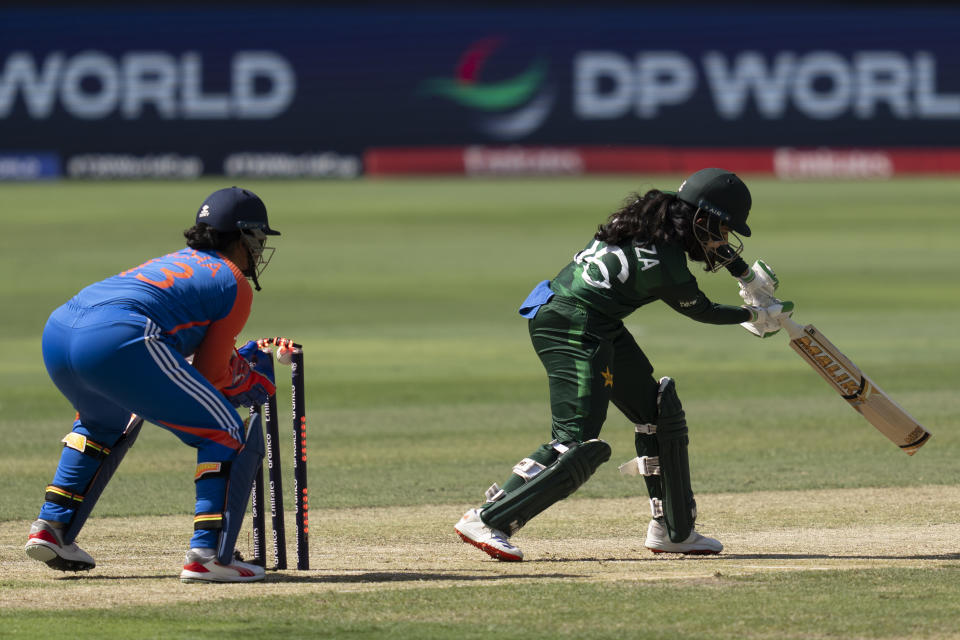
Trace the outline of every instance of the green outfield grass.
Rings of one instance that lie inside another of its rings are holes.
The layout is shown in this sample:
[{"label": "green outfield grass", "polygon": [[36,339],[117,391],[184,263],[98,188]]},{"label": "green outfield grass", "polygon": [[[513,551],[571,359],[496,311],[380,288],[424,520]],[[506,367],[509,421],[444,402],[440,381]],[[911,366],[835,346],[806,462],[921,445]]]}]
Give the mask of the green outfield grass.
[{"label": "green outfield grass", "polygon": [[[243,338],[291,336],[305,345],[312,506],[329,508],[450,505],[450,525],[493,481],[503,482],[514,463],[550,437],[546,381],[516,308],[536,281],[554,276],[630,191],[678,185],[681,176],[545,180],[361,180],[353,182],[280,181],[244,183],[264,199],[280,236]],[[744,258],[763,258],[779,272],[782,297],[796,301],[795,320],[813,323],[935,435],[912,459],[902,454],[844,403],[788,346],[785,335],[758,340],[740,328],[700,325],[654,303],[626,321],[660,374],[676,377],[690,427],[694,484],[700,494],[955,484],[960,442],[956,427],[960,406],[960,340],[954,326],[960,306],[956,180],[902,179],[879,182],[783,182],[745,177],[755,200]],[[529,598],[550,622],[540,631],[562,637],[630,637],[629,630],[650,623],[651,637],[797,637],[911,637],[892,619],[875,630],[857,603],[868,596],[920,615],[909,594],[929,587],[933,601],[955,611],[957,562],[947,562],[942,571],[804,572],[795,582],[776,574],[673,586],[549,584],[471,584],[440,592],[410,589],[387,593],[272,596],[250,612],[237,600],[235,631],[253,617],[273,616],[288,626],[330,624],[329,636],[384,637],[387,623],[402,637],[446,637],[461,615],[489,634],[520,635],[510,599]],[[39,339],[48,314],[84,285],[183,246],[181,235],[204,197],[228,181],[0,184],[6,239],[0,255],[3,366],[0,370],[0,476],[0,522],[32,520],[57,462],[60,438],[69,430],[73,411],[45,376]],[[192,512],[193,453],[167,432],[151,427],[144,431],[93,516],[164,516]],[[613,409],[602,436],[614,446],[613,458],[571,501],[636,496],[639,484],[616,473],[616,465],[632,457],[633,428]],[[116,635],[145,616],[158,628],[177,619],[198,632],[204,628],[202,607],[167,606],[117,610]],[[697,272],[702,287],[714,300],[738,305],[736,282],[727,275]],[[766,604],[747,621],[753,633],[724,626],[724,609],[751,606],[758,598]],[[689,620],[676,627],[656,625],[649,612],[662,605]],[[931,625],[918,625],[914,637],[954,637]],[[95,612],[71,612],[70,623],[81,627]],[[12,619],[13,631],[33,620],[34,611]],[[584,631],[590,620],[611,622],[593,634]],[[571,627],[559,621],[570,615],[584,618]]]},{"label": "green outfield grass", "polygon": [[[518,603],[516,589],[483,587],[469,589],[483,595],[474,599],[465,596],[463,588],[394,590],[375,594],[347,593],[242,599],[223,601],[212,616],[207,603],[144,608],[123,606],[110,611],[109,619],[89,625],[89,613],[78,611],[43,611],[7,627],[8,632],[29,634],[37,628],[54,629],[61,625],[80,630],[76,637],[129,637],[195,638],[209,633],[214,619],[218,633],[265,638],[352,638],[481,639],[523,632],[525,637],[587,639],[644,637],[659,640],[673,640],[678,637],[735,640],[746,638],[794,639],[821,638],[902,638],[904,614],[889,611],[891,601],[910,602],[911,637],[952,638],[936,605],[945,598],[956,601],[948,582],[957,578],[956,571],[942,571],[933,589],[929,570],[886,570],[857,575],[839,571],[814,571],[796,575],[778,575],[729,578],[719,574],[695,584],[607,584],[600,590],[583,588],[583,584],[551,582],[538,587],[525,586],[526,596]],[[569,606],[568,617],[542,615]],[[161,635],[143,635],[144,629],[164,629]],[[718,628],[715,621],[726,619],[731,624]]]}]

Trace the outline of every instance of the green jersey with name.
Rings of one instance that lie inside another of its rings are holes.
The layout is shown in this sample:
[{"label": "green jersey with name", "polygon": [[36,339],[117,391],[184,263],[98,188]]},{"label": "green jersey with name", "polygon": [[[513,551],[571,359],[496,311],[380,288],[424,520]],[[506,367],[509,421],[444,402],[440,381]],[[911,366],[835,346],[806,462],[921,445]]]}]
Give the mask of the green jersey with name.
[{"label": "green jersey with name", "polygon": [[680,246],[673,244],[640,243],[628,240],[612,246],[594,238],[550,283],[550,288],[558,295],[577,300],[590,309],[610,318],[621,320],[638,308],[656,300],[661,300],[679,312],[697,321],[715,324],[736,324],[750,320],[750,312],[740,307],[713,303],[699,288],[695,278],[688,268],[686,254]]}]

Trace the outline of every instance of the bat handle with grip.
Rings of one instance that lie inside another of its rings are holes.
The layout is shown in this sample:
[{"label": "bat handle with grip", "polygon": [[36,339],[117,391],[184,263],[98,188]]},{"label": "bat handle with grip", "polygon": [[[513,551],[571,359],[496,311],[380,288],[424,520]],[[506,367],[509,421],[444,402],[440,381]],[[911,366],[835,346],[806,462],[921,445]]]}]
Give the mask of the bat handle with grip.
[{"label": "bat handle with grip", "polygon": [[797,339],[803,336],[803,327],[792,319],[791,317],[784,315],[778,319],[781,326],[785,329],[792,340]]}]

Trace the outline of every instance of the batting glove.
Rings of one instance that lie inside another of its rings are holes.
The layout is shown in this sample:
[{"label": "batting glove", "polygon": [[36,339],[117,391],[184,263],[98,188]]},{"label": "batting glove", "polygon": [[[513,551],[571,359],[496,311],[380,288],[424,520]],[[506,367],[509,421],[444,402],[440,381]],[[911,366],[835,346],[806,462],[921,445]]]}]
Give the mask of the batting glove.
[{"label": "batting glove", "polygon": [[778,301],[773,304],[766,306],[744,306],[751,314],[751,320],[740,324],[749,332],[761,338],[765,338],[777,333],[781,329],[780,319],[792,315],[795,304],[791,301]]},{"label": "batting glove", "polygon": [[761,260],[757,260],[751,268],[747,275],[739,279],[740,295],[747,305],[766,307],[776,302],[775,293],[780,281],[771,267]]}]

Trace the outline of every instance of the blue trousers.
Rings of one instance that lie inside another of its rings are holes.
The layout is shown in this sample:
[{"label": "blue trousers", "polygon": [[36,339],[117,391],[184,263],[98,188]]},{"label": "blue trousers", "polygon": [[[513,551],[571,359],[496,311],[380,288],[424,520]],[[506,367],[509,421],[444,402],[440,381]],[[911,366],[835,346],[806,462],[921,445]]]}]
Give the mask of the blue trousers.
[{"label": "blue trousers", "polygon": [[[245,439],[244,422],[230,403],[171,346],[172,341],[147,317],[116,307],[82,308],[68,303],[52,313],[44,330],[42,344],[44,363],[53,382],[78,412],[72,430],[105,447],[111,447],[119,440],[133,413],[172,432],[182,441],[197,450],[196,514],[222,513],[225,505],[226,478],[201,472],[205,463],[232,462]],[[99,467],[100,461],[73,448],[64,447],[52,485],[82,495]],[[69,522],[74,510],[48,501],[43,504],[39,517],[50,521]],[[215,548],[219,530],[196,529],[189,546]]]}]

